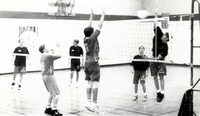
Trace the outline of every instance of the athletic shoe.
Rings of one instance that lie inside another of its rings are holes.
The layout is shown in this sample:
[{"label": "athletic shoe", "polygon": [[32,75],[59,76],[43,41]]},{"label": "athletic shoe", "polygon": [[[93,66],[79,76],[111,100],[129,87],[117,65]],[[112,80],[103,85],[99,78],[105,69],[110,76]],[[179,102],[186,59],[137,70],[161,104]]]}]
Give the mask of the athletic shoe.
[{"label": "athletic shoe", "polygon": [[91,111],[96,113],[99,114],[99,105],[98,107],[97,103],[92,102],[90,106],[90,109],[93,110]]},{"label": "athletic shoe", "polygon": [[88,102],[87,104],[86,102],[85,108],[90,111],[93,112],[94,112],[91,107],[92,106],[92,102]]},{"label": "athletic shoe", "polygon": [[46,114],[51,115],[52,113],[52,109],[50,108],[46,108],[44,112]]},{"label": "athletic shoe", "polygon": [[92,103],[92,109],[95,113],[99,114],[99,105],[98,107],[97,103]]},{"label": "athletic shoe", "polygon": [[11,85],[12,90],[15,85],[14,81]]},{"label": "athletic shoe", "polygon": [[157,93],[157,102],[161,102],[161,93],[159,93],[161,92]]},{"label": "athletic shoe", "polygon": [[162,102],[162,101],[164,98],[164,94],[160,94],[160,101],[158,102]]},{"label": "athletic shoe", "polygon": [[69,88],[72,84],[72,81],[70,81],[69,86]]},{"label": "athletic shoe", "polygon": [[18,88],[18,90],[21,90],[21,85],[19,85]]},{"label": "athletic shoe", "polygon": [[138,95],[134,96],[135,97],[131,100],[135,101],[138,100]]},{"label": "athletic shoe", "polygon": [[64,116],[62,114],[57,111],[59,110],[52,110],[52,111],[51,115],[54,116]]},{"label": "athletic shoe", "polygon": [[145,95],[143,100],[144,102],[147,101],[147,95]]},{"label": "athletic shoe", "polygon": [[76,88],[79,88],[79,84],[80,83],[76,82]]}]

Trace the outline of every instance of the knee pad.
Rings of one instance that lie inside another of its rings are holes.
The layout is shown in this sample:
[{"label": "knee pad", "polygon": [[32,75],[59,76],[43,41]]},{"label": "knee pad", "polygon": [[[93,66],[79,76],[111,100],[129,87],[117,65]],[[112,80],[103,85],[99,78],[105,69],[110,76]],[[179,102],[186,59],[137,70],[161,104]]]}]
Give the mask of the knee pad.
[{"label": "knee pad", "polygon": [[93,81],[92,84],[92,88],[98,88],[99,86],[99,82],[95,81]]},{"label": "knee pad", "polygon": [[87,81],[87,88],[92,88],[92,81]]}]

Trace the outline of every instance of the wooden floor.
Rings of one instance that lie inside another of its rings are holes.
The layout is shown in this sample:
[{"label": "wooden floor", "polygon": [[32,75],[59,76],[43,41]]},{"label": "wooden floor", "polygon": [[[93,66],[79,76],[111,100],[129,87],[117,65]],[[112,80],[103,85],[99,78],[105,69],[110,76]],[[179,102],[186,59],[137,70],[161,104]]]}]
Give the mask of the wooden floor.
[{"label": "wooden floor", "polygon": [[[98,102],[101,116],[117,116],[121,115],[126,116],[177,116],[182,98],[185,91],[190,88],[190,71],[189,67],[168,66],[168,74],[165,78],[165,99],[160,103],[156,102],[155,98],[156,98],[154,82],[152,77],[148,77],[146,81],[148,100],[145,102],[142,101],[143,97],[141,86],[139,84],[139,97],[138,101],[131,101],[134,94],[133,89],[133,83],[132,85],[133,76],[130,71],[131,67],[127,65],[122,66],[104,67],[101,68],[101,79],[99,91]],[[43,113],[45,108],[48,95],[43,83],[41,73],[37,72],[35,73],[27,73],[24,77],[21,91],[17,90],[17,87],[11,90],[12,74],[0,75],[0,102],[0,116],[47,116]],[[65,116],[92,116],[97,115],[86,110],[84,106],[86,102],[86,94],[84,78],[84,74],[83,69],[80,73],[80,77],[79,86],[78,90],[73,84],[72,87],[68,87],[70,76],[69,78],[70,72],[69,70],[64,70],[60,71],[56,71],[55,73],[61,92],[62,92],[58,106],[59,111]],[[194,110],[197,115],[198,116],[200,115],[200,92],[194,92]],[[195,68],[194,73],[194,83],[200,78],[199,68]],[[200,89],[200,82],[196,88],[196,89]],[[17,79],[20,77],[18,75]]]}]

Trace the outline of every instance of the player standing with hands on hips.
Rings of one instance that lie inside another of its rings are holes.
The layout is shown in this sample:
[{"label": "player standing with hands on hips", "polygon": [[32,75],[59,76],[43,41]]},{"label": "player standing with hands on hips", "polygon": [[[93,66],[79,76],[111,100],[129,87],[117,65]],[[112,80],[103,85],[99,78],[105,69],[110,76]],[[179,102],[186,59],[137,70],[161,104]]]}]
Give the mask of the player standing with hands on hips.
[{"label": "player standing with hands on hips", "polygon": [[[87,87],[86,90],[88,102],[85,107],[90,111],[93,112],[99,113],[98,108],[97,102],[98,94],[98,90],[100,78],[100,68],[98,60],[99,60],[99,45],[98,36],[100,35],[100,31],[102,27],[105,15],[105,10],[103,9],[99,24],[96,30],[92,27],[93,13],[93,9],[91,9],[91,13],[89,21],[89,25],[84,30],[84,35],[85,35],[84,39],[84,43],[86,51],[85,67],[84,71],[85,71],[86,78],[85,79],[87,83]],[[93,101],[92,98],[92,94],[93,96]]]}]

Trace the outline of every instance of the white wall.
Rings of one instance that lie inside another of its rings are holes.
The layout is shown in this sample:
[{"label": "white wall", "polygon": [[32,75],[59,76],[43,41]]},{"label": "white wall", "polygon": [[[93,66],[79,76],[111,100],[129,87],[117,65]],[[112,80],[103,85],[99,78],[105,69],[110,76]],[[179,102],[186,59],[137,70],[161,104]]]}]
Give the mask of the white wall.
[{"label": "white wall", "polygon": [[[58,40],[62,42],[63,46],[63,58],[56,63],[56,68],[67,68],[68,52],[68,48],[71,46],[73,39],[78,39],[81,41],[83,37],[82,29],[87,25],[87,21],[63,20],[45,20],[11,19],[0,19],[0,50],[1,58],[0,62],[1,66],[0,69],[0,73],[13,72],[13,68],[14,68],[11,64],[12,53],[14,49],[18,44],[17,42],[18,38],[18,26],[38,26],[39,32],[38,34],[39,40],[44,41],[49,40],[54,41]],[[110,22],[105,22],[102,31],[102,33],[99,38],[100,39],[101,49],[100,56],[101,54],[101,64],[125,63],[129,61],[137,51],[138,46],[144,43],[147,48],[146,53],[150,56],[151,53],[149,52],[151,47],[152,31],[147,31],[149,32],[148,37],[145,37],[144,41],[136,40],[132,38],[136,38],[137,39],[141,37],[137,35],[137,30],[132,21],[112,21]],[[140,9],[142,9],[141,0],[76,0],[75,12],[78,13],[88,14],[90,11],[89,7],[93,6],[95,13],[99,14],[103,5],[106,10],[106,14],[125,15],[136,15],[136,12]],[[169,30],[174,37],[170,45],[170,59],[175,62],[184,63],[188,63],[190,60],[190,22],[178,22],[170,22],[170,28]],[[37,12],[50,12],[47,3],[55,0],[16,0],[1,0],[0,10],[16,11]],[[178,0],[174,1],[170,0],[157,0],[158,13],[168,12],[171,14],[186,14],[190,13],[191,7],[191,0]],[[39,62],[39,58],[40,54],[38,51],[38,45],[33,48],[28,48],[32,54],[31,58],[32,62],[33,62],[31,66],[27,66],[28,70],[40,70]],[[155,0],[143,0],[146,9],[149,11],[150,15],[153,15],[155,11]],[[194,40],[195,45],[200,45],[198,24],[196,21],[195,24]],[[198,56],[200,49],[194,49],[194,63],[199,65],[200,63]],[[150,42],[146,42],[147,38],[149,38]],[[197,9],[195,4],[195,13]],[[79,44],[83,46],[82,42]],[[93,23],[96,25],[98,23]]]},{"label": "white wall", "polygon": [[[38,33],[37,44],[33,47],[29,46],[29,50],[31,54],[30,58],[32,63],[31,67],[27,65],[27,70],[29,71],[40,70],[39,60],[40,58],[40,54],[38,50],[39,45],[45,42],[50,42],[52,43],[57,42],[61,42],[63,56],[61,59],[55,62],[55,69],[65,68],[69,68],[68,64],[68,60],[69,48],[72,45],[73,39],[80,39],[80,44],[83,48],[83,30],[88,23],[88,21],[62,20],[63,21],[51,20],[37,20],[15,19],[0,19],[0,52],[1,58],[0,62],[1,66],[0,69],[0,73],[4,73],[13,72],[12,59],[12,54],[15,47],[18,46],[18,30],[19,26],[38,26]],[[103,65],[109,64],[128,63],[130,62],[134,55],[138,54],[138,47],[142,45],[146,47],[146,54],[151,58],[152,39],[153,35],[152,26],[153,28],[153,23],[149,22],[145,24],[137,22],[130,20],[125,21],[105,21],[99,38],[100,46],[100,64]],[[172,60],[177,63],[189,63],[190,59],[190,38],[189,40],[190,32],[190,22],[170,22],[170,26],[169,30],[174,37],[169,44],[170,49],[169,53],[167,60]],[[199,52],[195,51],[194,63],[200,65],[200,61],[198,57],[197,57]],[[98,22],[93,22],[94,27],[97,27]],[[199,42],[195,41],[195,45]],[[196,38],[200,38],[197,35]],[[194,24],[197,25],[197,23]]]}]

